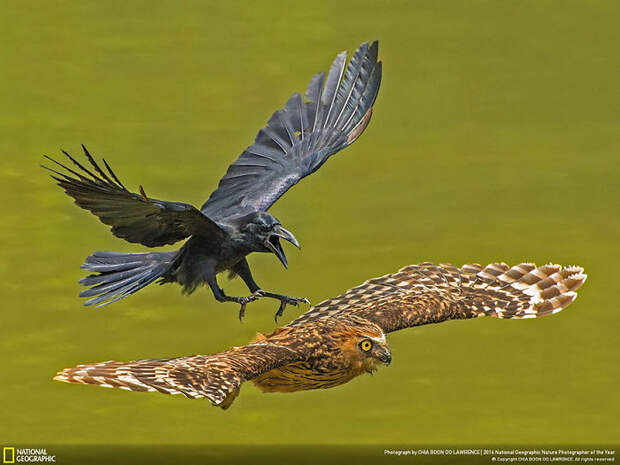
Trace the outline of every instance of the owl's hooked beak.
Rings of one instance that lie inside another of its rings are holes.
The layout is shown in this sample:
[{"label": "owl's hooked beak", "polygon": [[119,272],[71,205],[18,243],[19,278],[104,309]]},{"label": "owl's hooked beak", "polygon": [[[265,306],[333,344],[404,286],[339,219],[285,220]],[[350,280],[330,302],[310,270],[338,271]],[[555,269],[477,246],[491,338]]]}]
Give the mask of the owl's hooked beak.
[{"label": "owl's hooked beak", "polygon": [[375,356],[376,358],[387,366],[389,366],[392,360],[392,358],[390,350],[386,347],[378,350],[377,354]]}]

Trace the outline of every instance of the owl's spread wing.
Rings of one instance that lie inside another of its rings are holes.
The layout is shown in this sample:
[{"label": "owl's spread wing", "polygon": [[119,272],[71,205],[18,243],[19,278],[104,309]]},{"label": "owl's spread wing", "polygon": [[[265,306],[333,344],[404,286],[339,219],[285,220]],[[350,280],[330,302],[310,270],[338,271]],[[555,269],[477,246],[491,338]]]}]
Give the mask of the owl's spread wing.
[{"label": "owl's spread wing", "polygon": [[241,383],[256,377],[270,370],[303,358],[303,352],[294,348],[262,341],[211,355],[200,355],[176,358],[143,360],[128,362],[109,361],[100,363],[80,365],[76,367],[64,369],[55,376],[55,380],[71,383],[93,384],[105,387],[117,387],[125,390],[158,392],[170,394],[182,394],[190,399],[206,398],[214,405],[228,408],[238,393]]},{"label": "owl's spread wing", "polygon": [[261,129],[255,140],[229,168],[219,185],[201,209],[204,214],[217,221],[258,211],[265,211],[289,189],[302,179],[317,170],[332,155],[353,143],[361,134],[369,123],[373,106],[379,89],[382,71],[381,62],[377,62],[378,45],[376,41],[371,44],[365,43],[360,46],[345,70],[346,52],[341,53],[333,62],[324,87],[324,73],[316,74],[309,83],[305,96],[306,102],[298,92],[289,99],[284,108],[275,112],[265,128]]},{"label": "owl's spread wing", "polygon": [[303,325],[313,320],[324,318],[345,318],[352,314],[362,317],[380,326],[386,333],[409,327],[452,319],[472,318],[485,315],[501,318],[532,318],[560,312],[576,298],[576,291],[586,279],[583,268],[575,266],[564,267],[550,264],[539,267],[530,263],[524,263],[510,267],[503,263],[495,263],[483,267],[477,264],[464,265],[460,268],[446,264],[438,265],[424,263],[403,268],[398,272],[369,280],[338,297],[327,300],[311,308],[290,325],[294,327]]},{"label": "owl's spread wing", "polygon": [[221,240],[225,233],[219,226],[193,206],[185,203],[164,201],[148,198],[140,186],[140,194],[130,192],[123,185],[105,161],[104,163],[108,173],[103,171],[83,146],[85,155],[95,172],[91,171],[65,152],[70,161],[77,166],[78,172],[49,157],[45,157],[67,171],[65,173],[43,166],[53,172],[52,176],[69,196],[73,197],[77,205],[92,212],[105,224],[109,225],[113,234],[132,243],[140,243],[148,247],[152,247],[175,243],[192,235],[200,235],[216,240]]}]

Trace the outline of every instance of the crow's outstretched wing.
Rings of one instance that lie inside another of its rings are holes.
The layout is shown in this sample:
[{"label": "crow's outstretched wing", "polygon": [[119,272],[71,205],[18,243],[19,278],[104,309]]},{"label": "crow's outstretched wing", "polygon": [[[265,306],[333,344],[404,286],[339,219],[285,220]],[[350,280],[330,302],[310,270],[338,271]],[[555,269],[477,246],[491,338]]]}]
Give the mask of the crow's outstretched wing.
[{"label": "crow's outstretched wing", "polygon": [[167,244],[172,244],[192,235],[201,235],[217,240],[223,239],[225,232],[219,226],[194,207],[184,203],[164,201],[148,198],[140,186],[140,194],[129,192],[119,180],[107,163],[103,160],[108,173],[103,171],[84,147],[85,155],[95,172],[86,168],[67,153],[63,152],[78,169],[77,172],[49,157],[45,157],[58,165],[68,173],[63,173],[44,166],[43,167],[53,172],[52,176],[69,196],[73,197],[77,205],[92,212],[105,224],[112,226],[111,230],[114,235],[133,243],[140,243],[149,247],[161,246]]},{"label": "crow's outstretched wing", "polygon": [[587,280],[582,268],[575,266],[564,267],[551,264],[538,267],[530,263],[524,263],[510,267],[503,263],[490,264],[485,267],[475,264],[458,268],[448,264],[438,265],[424,263],[408,266],[395,273],[372,279],[338,297],[327,300],[315,306],[288,326],[294,327],[303,326],[314,320],[325,318],[341,318],[346,320],[349,315],[355,315],[371,321],[381,327],[386,333],[410,327],[453,319],[471,318],[485,315],[505,319],[534,318],[556,313],[568,306],[577,296],[576,290]]},{"label": "crow's outstretched wing", "polygon": [[324,85],[324,73],[317,74],[310,80],[304,99],[298,92],[290,98],[284,108],[275,112],[265,128],[261,129],[255,140],[229,168],[219,185],[201,209],[204,214],[217,221],[258,211],[265,211],[292,186],[318,169],[332,155],[354,142],[364,130],[370,121],[372,110],[380,85],[382,70],[381,62],[377,62],[378,45],[376,41],[371,44],[365,43],[360,46],[345,70],[347,56],[345,51],[338,55],[332,65]]}]

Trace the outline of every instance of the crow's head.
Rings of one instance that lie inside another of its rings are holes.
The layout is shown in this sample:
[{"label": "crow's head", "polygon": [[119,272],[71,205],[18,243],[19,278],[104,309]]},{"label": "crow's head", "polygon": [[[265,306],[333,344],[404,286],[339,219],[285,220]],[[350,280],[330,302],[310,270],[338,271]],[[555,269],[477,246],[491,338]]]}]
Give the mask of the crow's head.
[{"label": "crow's head", "polygon": [[251,234],[253,245],[256,251],[265,252],[270,252],[276,255],[285,267],[288,268],[287,260],[280,242],[280,238],[284,239],[290,242],[298,248],[300,248],[299,243],[292,233],[282,227],[278,219],[265,212],[258,212],[245,218],[243,228],[245,232]]}]

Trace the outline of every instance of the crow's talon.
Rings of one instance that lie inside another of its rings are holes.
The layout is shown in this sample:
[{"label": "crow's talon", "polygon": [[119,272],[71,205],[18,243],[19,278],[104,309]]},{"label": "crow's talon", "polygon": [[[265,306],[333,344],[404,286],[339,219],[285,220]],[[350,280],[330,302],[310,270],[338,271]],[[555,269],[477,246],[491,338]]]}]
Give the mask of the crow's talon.
[{"label": "crow's talon", "polygon": [[287,304],[283,299],[280,304],[279,308],[274,317],[274,321],[277,323],[278,322],[278,318],[282,316],[284,312],[284,310]]},{"label": "crow's talon", "polygon": [[242,321],[242,320],[245,315],[245,310],[248,303],[258,300],[258,299],[263,296],[259,294],[259,290],[251,295],[246,297],[241,297],[235,298],[235,302],[239,303],[241,306],[239,310],[239,320]]},{"label": "crow's talon", "polygon": [[310,304],[310,301],[306,298],[300,298],[285,296],[286,300],[286,303],[292,305],[297,306],[301,303],[305,303]]},{"label": "crow's talon", "polygon": [[239,321],[242,322],[245,314],[245,311],[247,303],[241,303],[241,305],[238,316],[239,317]]},{"label": "crow's talon", "polygon": [[310,303],[307,298],[298,298],[286,296],[281,296],[279,299],[281,303],[279,308],[274,317],[276,324],[279,317],[282,316],[287,305],[292,305],[298,308],[300,303]]}]

